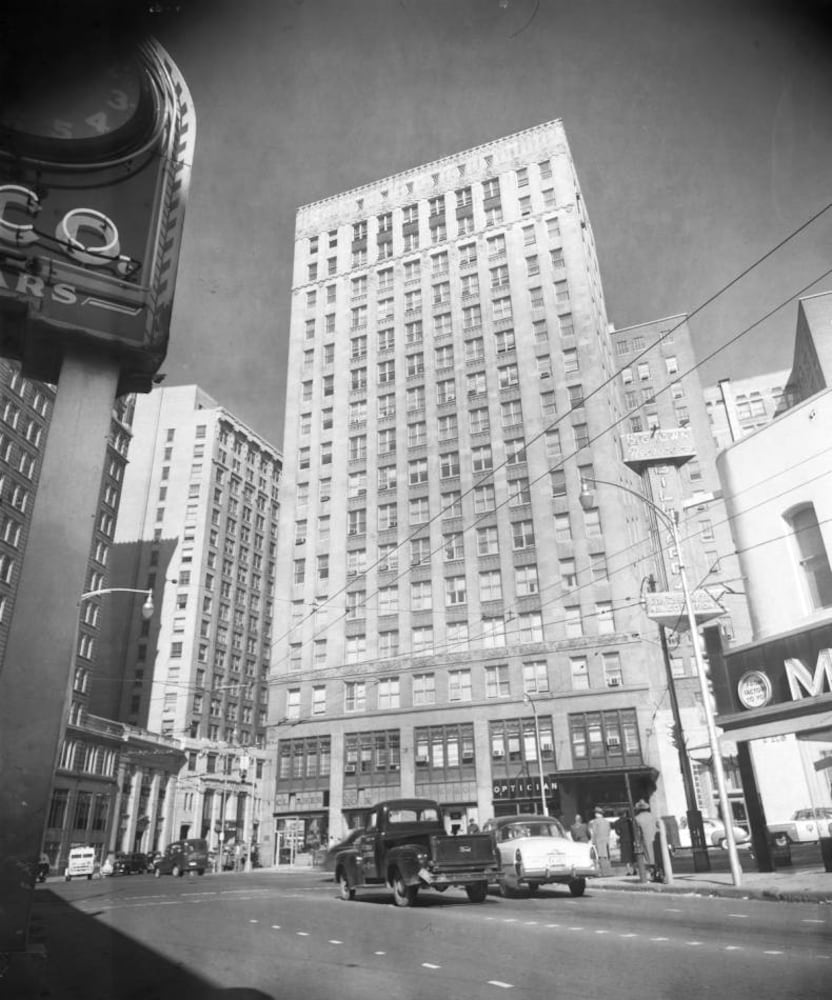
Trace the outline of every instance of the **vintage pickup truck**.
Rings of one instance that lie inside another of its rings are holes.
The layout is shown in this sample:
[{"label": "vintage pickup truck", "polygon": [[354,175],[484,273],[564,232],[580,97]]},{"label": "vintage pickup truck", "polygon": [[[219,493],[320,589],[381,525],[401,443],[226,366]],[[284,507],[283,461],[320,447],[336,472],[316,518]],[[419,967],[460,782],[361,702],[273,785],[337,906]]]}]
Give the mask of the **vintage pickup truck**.
[{"label": "vintage pickup truck", "polygon": [[354,900],[356,888],[382,886],[391,887],[396,905],[404,907],[412,905],[420,888],[433,888],[441,892],[452,886],[463,887],[472,902],[482,902],[486,897],[488,883],[497,880],[498,862],[491,836],[487,834],[449,835],[445,831],[439,806],[435,801],[415,798],[390,800],[379,803],[367,814],[363,831],[348,847],[338,853],[335,860],[335,877],[342,899]]}]

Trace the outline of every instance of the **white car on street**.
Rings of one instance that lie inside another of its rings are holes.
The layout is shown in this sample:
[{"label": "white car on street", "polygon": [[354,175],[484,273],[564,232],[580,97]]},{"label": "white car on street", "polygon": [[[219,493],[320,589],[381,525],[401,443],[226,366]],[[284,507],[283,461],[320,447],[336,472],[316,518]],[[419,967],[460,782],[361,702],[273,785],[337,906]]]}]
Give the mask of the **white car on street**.
[{"label": "white car on street", "polygon": [[566,884],[573,896],[582,896],[585,890],[587,878],[597,877],[599,873],[596,850],[592,844],[573,841],[556,818],[530,814],[500,817],[489,820],[482,830],[492,834],[500,859],[499,887],[502,896],[511,897],[524,887],[531,895],[543,884]]},{"label": "white car on street", "polygon": [[769,824],[768,828],[769,834],[773,836],[776,843],[783,844],[790,842],[796,843],[805,842],[816,842],[821,837],[832,836],[832,807],[815,807],[796,810],[789,822]]},{"label": "white car on street", "polygon": [[[725,825],[720,819],[703,817],[702,821],[707,847],[714,847],[727,848]],[[678,825],[679,839],[679,846],[683,848],[691,848],[691,842],[690,831],[688,826],[687,817],[679,817]],[[738,847],[750,842],[750,833],[734,823],[733,830],[735,843]]]}]

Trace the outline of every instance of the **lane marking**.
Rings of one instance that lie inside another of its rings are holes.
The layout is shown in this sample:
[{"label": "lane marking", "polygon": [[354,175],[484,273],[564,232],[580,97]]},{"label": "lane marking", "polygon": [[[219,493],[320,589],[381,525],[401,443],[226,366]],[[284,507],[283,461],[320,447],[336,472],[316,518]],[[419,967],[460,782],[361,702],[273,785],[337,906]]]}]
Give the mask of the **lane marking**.
[{"label": "lane marking", "polygon": [[608,930],[604,929],[596,929],[595,933],[598,935],[604,935],[610,933]]},{"label": "lane marking", "polygon": [[692,947],[701,946],[702,942],[700,941],[688,941],[685,943]]},{"label": "lane marking", "polygon": [[666,937],[654,937],[650,939],[650,940],[654,942],[666,942],[670,939]]},{"label": "lane marking", "polygon": [[741,946],[737,946],[729,945],[730,946],[725,946],[725,951],[735,951],[742,950]]},{"label": "lane marking", "polygon": [[581,931],[585,929],[581,926],[571,926],[567,928],[567,929],[571,931]]},{"label": "lane marking", "polygon": [[618,935],[622,938],[634,938],[638,936],[637,934],[633,933],[627,933]]},{"label": "lane marking", "polygon": [[680,913],[683,911],[679,908],[665,908],[665,912],[671,912]]},{"label": "lane marking", "polygon": [[525,924],[526,926],[537,925],[538,921],[533,920],[531,921],[526,921]]},{"label": "lane marking", "polygon": [[780,955],[784,954],[784,952],[779,950],[767,950],[762,953],[769,955]]},{"label": "lane marking", "polygon": [[518,922],[518,918],[503,918],[503,922],[506,923],[511,923]]},{"label": "lane marking", "polygon": [[824,924],[826,921],[820,919],[812,918],[805,918],[800,922],[809,923],[820,924]]},{"label": "lane marking", "polygon": [[386,952],[382,951],[377,951],[373,953],[378,956],[382,956],[386,954]]},{"label": "lane marking", "polygon": [[335,939],[331,939],[327,942],[334,945],[338,945],[343,944],[343,941]]},{"label": "lane marking", "polygon": [[300,932],[296,932],[297,936],[309,936],[309,933],[307,932],[298,931]]},{"label": "lane marking", "polygon": [[441,968],[441,966],[436,964],[424,962],[421,963],[422,967],[433,970],[437,970]]},{"label": "lane marking", "polygon": [[545,925],[548,928],[559,928],[561,925],[558,923],[550,923]]},{"label": "lane marking", "polygon": [[749,915],[741,913],[729,913],[728,916],[739,919],[747,919]]},{"label": "lane marking", "polygon": [[512,984],[496,980],[487,981],[487,985],[493,985],[499,988],[507,989],[514,988]]},{"label": "lane marking", "polygon": [[259,923],[259,920],[255,918],[250,918],[249,922],[255,924]]}]

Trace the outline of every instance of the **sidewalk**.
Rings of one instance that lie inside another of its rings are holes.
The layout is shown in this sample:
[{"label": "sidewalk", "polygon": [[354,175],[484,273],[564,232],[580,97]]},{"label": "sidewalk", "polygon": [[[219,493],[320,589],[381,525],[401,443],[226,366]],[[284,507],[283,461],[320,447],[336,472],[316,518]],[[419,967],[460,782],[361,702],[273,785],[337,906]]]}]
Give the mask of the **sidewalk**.
[{"label": "sidewalk", "polygon": [[820,866],[793,870],[782,869],[771,873],[743,871],[740,886],[735,886],[730,872],[675,873],[671,884],[640,882],[637,876],[614,875],[592,881],[591,888],[644,892],[676,893],[788,902],[832,903],[832,874]]}]

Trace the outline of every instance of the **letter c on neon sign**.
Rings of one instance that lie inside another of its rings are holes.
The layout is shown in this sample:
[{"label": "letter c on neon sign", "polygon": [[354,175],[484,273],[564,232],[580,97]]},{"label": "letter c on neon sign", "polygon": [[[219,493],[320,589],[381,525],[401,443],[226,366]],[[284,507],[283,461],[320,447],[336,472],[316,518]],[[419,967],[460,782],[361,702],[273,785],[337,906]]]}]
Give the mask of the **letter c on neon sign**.
[{"label": "letter c on neon sign", "polygon": [[35,217],[40,209],[40,203],[36,194],[27,188],[16,185],[2,185],[0,189],[0,240],[19,246],[31,244],[37,242],[38,236],[34,231],[33,223],[20,224],[9,221],[5,216],[7,207],[12,206],[22,209],[31,217]]},{"label": "letter c on neon sign", "polygon": [[[66,247],[67,253],[76,260],[87,265],[100,266],[111,263],[118,258],[120,249],[118,228],[108,217],[97,211],[85,207],[69,211],[61,220],[55,230],[56,236]],[[103,241],[100,246],[90,247],[80,241],[79,235],[83,230],[92,231]]]}]

